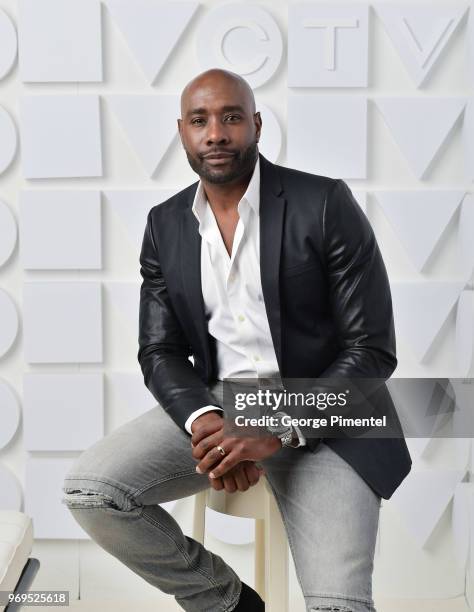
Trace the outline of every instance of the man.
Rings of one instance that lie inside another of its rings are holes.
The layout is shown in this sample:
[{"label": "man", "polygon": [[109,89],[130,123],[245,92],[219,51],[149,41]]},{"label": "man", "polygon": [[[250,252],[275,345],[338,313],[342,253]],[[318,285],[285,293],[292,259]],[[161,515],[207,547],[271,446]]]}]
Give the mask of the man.
[{"label": "man", "polygon": [[262,611],[265,604],[222,558],[183,534],[175,520],[157,504],[190,495],[207,487],[243,492],[259,480],[262,465],[281,511],[307,610],[374,611],[371,582],[381,497],[388,499],[410,470],[411,460],[403,438],[329,438],[322,440],[304,436],[298,428],[262,436],[231,436],[223,432],[222,381],[227,378],[368,378],[382,381],[371,397],[373,401],[391,407],[385,383],[397,365],[390,292],[385,268],[371,227],[344,181],[275,166],[257,151],[262,125],[250,86],[239,75],[214,68],[197,76],[182,90],[179,134],[190,165],[201,180],[149,211],[140,258],[143,281],[141,289],[138,357],[147,386],[161,405],[121,427],[83,453],[64,481],[65,502],[81,526],[103,547],[146,580],[174,597],[183,609],[191,611]]}]

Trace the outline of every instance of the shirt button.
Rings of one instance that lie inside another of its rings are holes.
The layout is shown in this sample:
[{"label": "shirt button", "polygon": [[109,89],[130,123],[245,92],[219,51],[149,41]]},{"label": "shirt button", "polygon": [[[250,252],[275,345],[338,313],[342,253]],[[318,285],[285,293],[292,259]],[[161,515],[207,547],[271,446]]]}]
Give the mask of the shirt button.
[{"label": "shirt button", "polygon": [[260,360],[260,356],[256,355],[254,355],[253,358],[255,362],[261,361]]},{"label": "shirt button", "polygon": [[238,316],[239,323],[240,322],[244,322],[245,320],[244,314],[243,316],[242,314]]},{"label": "shirt button", "polygon": [[235,279],[235,275],[236,274],[232,273],[228,275],[230,276],[228,277],[230,282],[233,282]]}]

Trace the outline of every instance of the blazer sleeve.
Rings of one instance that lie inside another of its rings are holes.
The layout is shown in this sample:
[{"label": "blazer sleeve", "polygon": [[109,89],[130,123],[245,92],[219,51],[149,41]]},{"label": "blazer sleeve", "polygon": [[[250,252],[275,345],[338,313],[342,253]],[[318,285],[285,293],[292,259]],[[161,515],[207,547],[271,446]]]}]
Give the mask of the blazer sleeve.
[{"label": "blazer sleeve", "polygon": [[137,357],[144,377],[145,384],[157,401],[181,429],[186,432],[185,423],[191,413],[203,406],[216,405],[216,399],[211,395],[207,386],[195,371],[189,357],[192,353],[191,347],[176,316],[168,293],[160,262],[152,225],[152,210],[148,214],[140,255],[140,273],[143,279],[140,290],[139,321],[139,349]]},{"label": "blazer sleeve", "polygon": [[323,212],[323,239],[332,316],[338,333],[341,350],[335,360],[320,374],[321,378],[354,378],[377,379],[388,379],[397,366],[395,333],[390,288],[386,269],[372,227],[345,182],[338,178],[328,192]]}]

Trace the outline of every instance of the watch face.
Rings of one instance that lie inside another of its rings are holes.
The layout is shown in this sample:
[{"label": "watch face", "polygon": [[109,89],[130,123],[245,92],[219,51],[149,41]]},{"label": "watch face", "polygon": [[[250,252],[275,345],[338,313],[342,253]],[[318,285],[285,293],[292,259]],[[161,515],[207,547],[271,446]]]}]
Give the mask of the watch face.
[{"label": "watch face", "polygon": [[276,412],[273,416],[275,421],[278,423],[274,425],[268,425],[268,430],[274,434],[280,436],[285,433],[290,432],[290,434],[292,430],[291,426],[281,423],[282,413]]}]

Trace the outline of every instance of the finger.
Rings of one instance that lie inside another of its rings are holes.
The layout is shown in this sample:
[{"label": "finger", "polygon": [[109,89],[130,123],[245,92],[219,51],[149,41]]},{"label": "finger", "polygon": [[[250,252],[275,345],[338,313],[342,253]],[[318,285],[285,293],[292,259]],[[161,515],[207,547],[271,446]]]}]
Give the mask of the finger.
[{"label": "finger", "polygon": [[260,471],[255,464],[249,463],[244,466],[244,467],[247,477],[250,486],[253,486],[258,483],[260,476]]},{"label": "finger", "polygon": [[223,489],[224,487],[223,479],[222,478],[218,478],[216,479],[209,479],[211,486],[213,489],[218,491]]},{"label": "finger", "polygon": [[222,479],[224,483],[225,490],[229,493],[234,493],[237,489],[237,485],[234,476],[232,475],[226,474]]},{"label": "finger", "polygon": [[229,454],[222,459],[219,464],[213,467],[209,475],[211,478],[218,477],[222,476],[236,465],[242,460],[241,451],[234,448]]},{"label": "finger", "polygon": [[[214,467],[223,460],[225,460],[229,453],[233,453],[232,452],[234,448],[237,443],[234,440],[226,438],[228,439],[221,440],[220,444],[224,449],[226,451],[227,455],[223,457],[219,449],[215,446],[208,451],[197,465],[195,470],[199,473],[205,473],[209,471],[213,467]],[[224,472],[218,475],[222,476]]]},{"label": "finger", "polygon": [[249,489],[250,485],[246,472],[243,465],[239,463],[234,470],[233,473],[237,488],[240,491],[246,491]]},{"label": "finger", "polygon": [[218,431],[208,436],[203,438],[194,446],[192,451],[192,455],[195,459],[200,460],[212,449],[218,445],[222,440],[222,432]]},{"label": "finger", "polygon": [[191,445],[195,446],[204,438],[214,433],[220,429],[223,429],[222,425],[222,421],[218,418],[200,426],[192,433],[191,440]]}]

